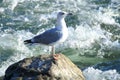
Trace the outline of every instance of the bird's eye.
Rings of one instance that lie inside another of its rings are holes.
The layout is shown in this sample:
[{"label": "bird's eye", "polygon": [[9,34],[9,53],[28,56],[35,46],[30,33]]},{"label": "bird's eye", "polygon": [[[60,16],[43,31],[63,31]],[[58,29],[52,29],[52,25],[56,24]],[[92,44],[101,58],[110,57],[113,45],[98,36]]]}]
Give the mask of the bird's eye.
[{"label": "bird's eye", "polygon": [[65,13],[64,12],[60,12],[60,15],[64,15]]},{"label": "bird's eye", "polygon": [[66,14],[62,12],[61,15],[62,15]]}]

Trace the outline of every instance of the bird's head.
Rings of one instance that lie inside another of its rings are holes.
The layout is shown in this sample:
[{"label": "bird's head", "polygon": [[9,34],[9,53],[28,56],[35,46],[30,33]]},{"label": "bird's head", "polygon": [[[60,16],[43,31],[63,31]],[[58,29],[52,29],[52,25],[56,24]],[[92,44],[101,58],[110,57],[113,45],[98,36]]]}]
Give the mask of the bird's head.
[{"label": "bird's head", "polygon": [[57,18],[64,18],[68,15],[72,15],[72,13],[69,13],[62,11],[57,14]]}]

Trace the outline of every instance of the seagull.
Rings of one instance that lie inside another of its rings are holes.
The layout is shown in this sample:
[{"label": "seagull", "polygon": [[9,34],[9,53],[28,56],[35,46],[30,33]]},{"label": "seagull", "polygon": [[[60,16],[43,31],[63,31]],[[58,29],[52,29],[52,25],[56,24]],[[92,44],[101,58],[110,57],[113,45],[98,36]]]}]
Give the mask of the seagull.
[{"label": "seagull", "polygon": [[65,18],[67,15],[72,15],[72,13],[68,13],[63,11],[60,11],[59,13],[58,11],[56,23],[55,27],[45,31],[45,32],[42,33],[30,39],[24,41],[25,44],[30,44],[28,43],[32,44],[37,43],[45,45],[50,46],[52,47],[51,51],[52,51],[53,58],[55,59],[55,45],[61,43],[62,43],[67,39],[68,35],[68,29],[66,25]]}]

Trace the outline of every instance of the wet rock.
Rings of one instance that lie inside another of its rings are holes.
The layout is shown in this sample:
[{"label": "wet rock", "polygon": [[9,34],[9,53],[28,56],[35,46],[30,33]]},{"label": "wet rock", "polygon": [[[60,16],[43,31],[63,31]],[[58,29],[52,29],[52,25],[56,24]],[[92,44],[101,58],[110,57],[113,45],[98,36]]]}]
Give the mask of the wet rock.
[{"label": "wet rock", "polygon": [[51,55],[44,55],[46,54],[38,56],[37,57],[27,58],[20,61],[8,67],[8,68],[5,73],[4,80],[85,80],[83,75],[80,69],[74,64],[66,57],[62,54],[59,54],[58,59],[59,60],[55,60]]}]

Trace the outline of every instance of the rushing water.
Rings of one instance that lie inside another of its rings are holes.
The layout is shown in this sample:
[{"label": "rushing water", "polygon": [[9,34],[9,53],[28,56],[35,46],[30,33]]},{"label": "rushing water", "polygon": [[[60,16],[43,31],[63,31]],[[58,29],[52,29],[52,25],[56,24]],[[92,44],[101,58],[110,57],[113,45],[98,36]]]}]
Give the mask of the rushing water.
[{"label": "rushing water", "polygon": [[[0,57],[0,76],[4,75],[4,73],[6,69],[9,65],[14,63],[24,58],[34,56],[45,53],[48,54],[49,50],[47,46],[37,45],[30,46],[28,45],[24,45],[23,41],[32,37],[37,34],[41,33],[46,30],[54,26],[57,12],[62,10],[67,12],[71,12],[74,14],[71,16],[66,18],[67,25],[69,30],[69,36],[67,40],[62,44],[56,45],[56,51],[62,53],[66,55],[76,64],[81,68],[83,69],[83,72],[86,78],[86,80],[120,80],[120,68],[118,69],[117,69],[120,65],[115,63],[114,60],[119,60],[120,56],[120,0],[1,0],[0,3]],[[114,66],[111,68],[108,64],[107,66],[103,64],[105,62],[106,64],[113,63],[110,65],[116,65],[114,68]],[[92,66],[96,64],[96,67]],[[103,70],[104,67],[106,70]],[[100,68],[98,67],[102,67],[102,69]],[[107,67],[110,69],[106,69]]]}]

